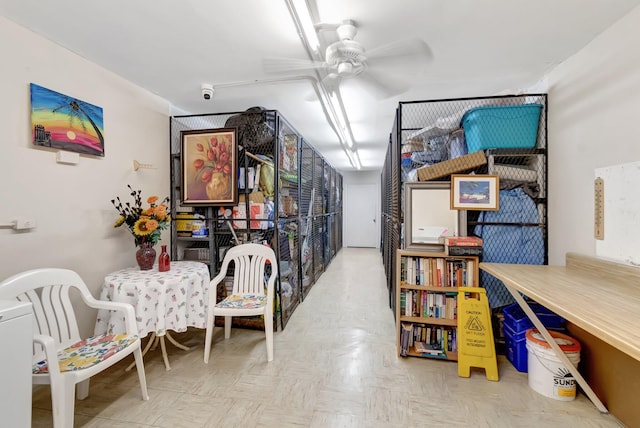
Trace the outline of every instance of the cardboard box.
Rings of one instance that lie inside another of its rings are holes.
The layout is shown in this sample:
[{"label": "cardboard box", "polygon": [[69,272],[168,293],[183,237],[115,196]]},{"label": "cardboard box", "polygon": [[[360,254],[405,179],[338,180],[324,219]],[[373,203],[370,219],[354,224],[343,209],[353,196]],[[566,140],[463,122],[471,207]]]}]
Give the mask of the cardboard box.
[{"label": "cardboard box", "polygon": [[250,200],[249,204],[250,218],[251,219],[250,224],[250,228],[255,229],[267,229],[267,221],[256,221],[264,219],[264,203],[256,203]]},{"label": "cardboard box", "polygon": [[470,154],[431,165],[422,167],[417,169],[418,177],[419,181],[427,181],[448,176],[452,174],[468,172],[487,163],[486,157],[483,151],[479,151]]},{"label": "cardboard box", "polygon": [[[232,210],[233,226],[234,229],[247,229],[247,224],[246,220],[247,216],[246,211],[246,202],[241,202],[236,206],[234,206]],[[243,194],[239,196],[244,196]]]},{"label": "cardboard box", "polygon": [[265,199],[264,196],[263,192],[258,191],[254,191],[254,192],[249,193],[249,200],[250,202],[263,204]]},{"label": "cardboard box", "polygon": [[281,196],[282,207],[281,208],[283,213],[287,215],[294,215],[296,214],[294,206],[294,201],[293,197],[289,196]]}]

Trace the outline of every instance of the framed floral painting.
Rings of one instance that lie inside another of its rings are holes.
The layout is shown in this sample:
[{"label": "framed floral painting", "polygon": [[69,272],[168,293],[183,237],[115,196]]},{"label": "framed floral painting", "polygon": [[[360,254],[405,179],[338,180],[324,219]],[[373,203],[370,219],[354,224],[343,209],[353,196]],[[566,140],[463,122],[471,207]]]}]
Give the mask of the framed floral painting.
[{"label": "framed floral painting", "polygon": [[181,195],[182,205],[216,206],[236,205],[238,200],[238,150],[236,132],[236,128],[220,128],[216,129],[181,131],[182,150],[181,155],[182,177]]}]

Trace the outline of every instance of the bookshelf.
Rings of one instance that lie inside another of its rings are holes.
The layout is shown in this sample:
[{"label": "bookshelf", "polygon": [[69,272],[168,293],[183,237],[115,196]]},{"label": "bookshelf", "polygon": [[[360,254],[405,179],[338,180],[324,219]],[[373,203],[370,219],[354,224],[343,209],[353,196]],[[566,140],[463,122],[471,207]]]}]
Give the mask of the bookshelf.
[{"label": "bookshelf", "polygon": [[478,287],[478,256],[452,256],[442,252],[399,249],[396,256],[396,323],[398,356],[405,356],[433,358],[458,361],[457,344],[458,329],[457,320],[457,310],[458,286]]}]

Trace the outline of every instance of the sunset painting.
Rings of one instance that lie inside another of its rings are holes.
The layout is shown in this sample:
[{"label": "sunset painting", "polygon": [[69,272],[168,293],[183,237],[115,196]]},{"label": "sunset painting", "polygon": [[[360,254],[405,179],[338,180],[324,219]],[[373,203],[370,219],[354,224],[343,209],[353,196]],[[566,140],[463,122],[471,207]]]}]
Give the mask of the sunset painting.
[{"label": "sunset painting", "polygon": [[99,156],[104,156],[104,139],[103,108],[94,105],[51,90],[41,86],[31,83],[30,87],[31,95],[31,117],[33,142],[37,145],[85,154]]}]

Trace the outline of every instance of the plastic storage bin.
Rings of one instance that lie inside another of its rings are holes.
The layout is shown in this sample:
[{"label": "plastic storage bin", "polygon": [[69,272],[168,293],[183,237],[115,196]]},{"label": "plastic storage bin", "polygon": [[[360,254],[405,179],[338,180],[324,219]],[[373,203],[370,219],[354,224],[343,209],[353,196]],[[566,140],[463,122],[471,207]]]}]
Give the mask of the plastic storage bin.
[{"label": "plastic storage bin", "polygon": [[501,106],[489,106],[474,108],[467,111],[462,118],[462,124],[469,153],[492,148],[533,148],[536,144],[539,120],[542,108],[542,104],[522,104],[524,105]]},{"label": "plastic storage bin", "polygon": [[[504,321],[513,331],[519,333],[533,327],[533,324],[522,309],[517,303],[507,306],[503,309]],[[561,317],[543,306],[535,303],[530,303],[529,305],[545,327],[553,329],[562,329],[565,325],[565,320]]]},{"label": "plastic storage bin", "polygon": [[519,372],[528,372],[528,353],[526,347],[526,330],[517,333],[511,328],[507,324],[503,324],[503,330],[505,341],[505,352],[507,358]]},{"label": "plastic storage bin", "polygon": [[[528,372],[528,354],[526,346],[526,331],[534,326],[533,324],[518,304],[514,303],[504,308],[502,312],[504,317],[502,325],[505,339],[505,351],[507,358],[519,372]],[[565,320],[545,307],[536,303],[529,303],[529,305],[536,315],[547,329],[554,330],[563,330],[565,325]]]}]

